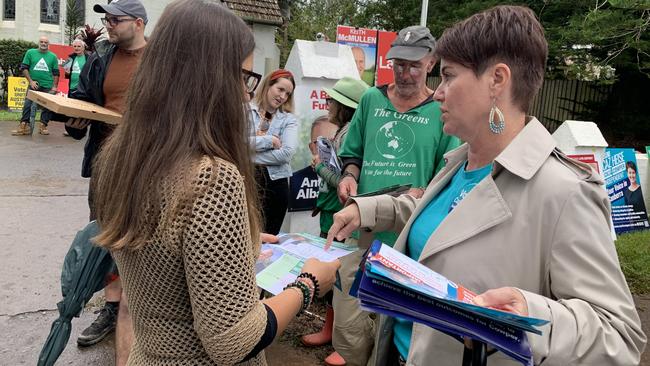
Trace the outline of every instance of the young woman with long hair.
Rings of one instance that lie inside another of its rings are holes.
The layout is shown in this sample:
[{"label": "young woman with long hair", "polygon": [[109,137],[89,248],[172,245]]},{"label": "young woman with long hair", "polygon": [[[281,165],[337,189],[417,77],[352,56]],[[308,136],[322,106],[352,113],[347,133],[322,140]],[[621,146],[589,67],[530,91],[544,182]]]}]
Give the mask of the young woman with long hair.
[{"label": "young woman with long hair", "polygon": [[257,84],[251,80],[253,35],[244,22],[219,3],[206,0],[178,0],[167,6],[150,38],[139,68],[131,85],[123,121],[108,140],[95,165],[97,175],[97,218],[102,231],[95,239],[98,244],[111,250],[117,263],[133,318],[135,342],[129,358],[129,365],[191,364],[195,365],[266,364],[262,351],[300,310],[307,307],[315,295],[328,291],[334,281],[337,262],[325,263],[312,259],[303,266],[304,275],[277,296],[260,302],[255,281],[254,265],[260,249],[259,218],[248,131],[249,127],[244,108],[245,96]]},{"label": "young woman with long hair", "polygon": [[287,70],[279,69],[266,76],[262,82],[261,89],[250,103],[250,117],[254,132],[253,137],[256,153],[254,158],[256,178],[259,186],[259,194],[261,198],[263,217],[263,228],[265,232],[275,234],[279,232],[288,207],[289,197],[289,184],[288,179],[292,176],[291,160],[296,151],[298,140],[297,134],[298,128],[298,122],[296,117],[293,113],[293,94],[295,87],[295,81],[293,75]]}]

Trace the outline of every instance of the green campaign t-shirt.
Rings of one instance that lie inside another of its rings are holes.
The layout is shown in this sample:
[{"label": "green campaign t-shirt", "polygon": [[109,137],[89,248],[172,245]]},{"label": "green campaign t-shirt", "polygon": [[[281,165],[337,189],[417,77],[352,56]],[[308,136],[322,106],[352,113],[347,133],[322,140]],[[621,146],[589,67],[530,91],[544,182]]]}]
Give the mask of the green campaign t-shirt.
[{"label": "green campaign t-shirt", "polygon": [[[455,137],[444,134],[442,130],[443,126],[440,117],[439,103],[430,98],[421,104],[404,113],[398,112],[387,97],[385,86],[381,88],[372,87],[363,95],[350,124],[349,130],[339,155],[342,159],[349,158],[361,159],[362,163],[358,187],[358,194],[366,193],[397,184],[410,184],[414,187],[426,188],[433,177],[444,165],[443,154],[461,145],[460,141]],[[376,233],[375,238],[391,246],[397,238],[397,233]]]},{"label": "green campaign t-shirt", "polygon": [[22,63],[29,67],[29,73],[32,80],[38,82],[39,86],[48,89],[53,88],[53,72],[58,73],[58,58],[53,52],[49,51],[43,53],[36,49],[31,49],[26,52]]},{"label": "green campaign t-shirt", "polygon": [[71,69],[70,74],[70,90],[76,89],[79,81],[79,77],[82,69],[86,62],[86,57],[83,53],[82,55],[77,55],[74,59]]}]

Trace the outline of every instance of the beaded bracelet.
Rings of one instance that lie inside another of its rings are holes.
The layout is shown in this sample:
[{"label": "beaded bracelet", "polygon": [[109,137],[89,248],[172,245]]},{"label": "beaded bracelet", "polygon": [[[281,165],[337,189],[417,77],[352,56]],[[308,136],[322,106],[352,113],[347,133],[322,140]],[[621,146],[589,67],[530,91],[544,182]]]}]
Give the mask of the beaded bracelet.
[{"label": "beaded bracelet", "polygon": [[306,272],[302,272],[298,277],[299,278],[305,278],[309,279],[313,282],[314,286],[314,295],[315,297],[319,297],[320,291],[320,289],[318,281],[314,275],[310,273]]},{"label": "beaded bracelet", "polygon": [[311,279],[304,277],[300,277],[295,280],[298,281],[299,281],[305,284],[309,287],[310,290],[310,294],[312,299],[315,298],[315,287]]},{"label": "beaded bracelet", "polygon": [[284,290],[291,288],[298,288],[302,292],[303,298],[302,305],[300,311],[297,315],[300,315],[303,311],[307,309],[311,303],[312,299],[311,292],[308,285],[300,281],[296,281],[291,283],[284,287]]}]

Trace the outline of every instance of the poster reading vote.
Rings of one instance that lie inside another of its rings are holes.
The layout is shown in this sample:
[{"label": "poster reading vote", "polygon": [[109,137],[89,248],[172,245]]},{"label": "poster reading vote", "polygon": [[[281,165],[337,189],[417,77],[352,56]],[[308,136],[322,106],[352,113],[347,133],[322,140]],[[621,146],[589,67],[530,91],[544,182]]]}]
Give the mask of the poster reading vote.
[{"label": "poster reading vote", "polygon": [[629,149],[607,148],[603,160],[603,175],[605,179],[607,192],[612,206],[612,216],[614,228],[617,234],[631,231],[649,229],[650,226],[641,188],[640,183],[639,173],[636,161],[634,149]]},{"label": "poster reading vote", "polygon": [[360,78],[370,86],[374,86],[375,72],[375,63],[377,51],[377,30],[338,25],[337,28],[337,43],[351,46],[352,51]]}]

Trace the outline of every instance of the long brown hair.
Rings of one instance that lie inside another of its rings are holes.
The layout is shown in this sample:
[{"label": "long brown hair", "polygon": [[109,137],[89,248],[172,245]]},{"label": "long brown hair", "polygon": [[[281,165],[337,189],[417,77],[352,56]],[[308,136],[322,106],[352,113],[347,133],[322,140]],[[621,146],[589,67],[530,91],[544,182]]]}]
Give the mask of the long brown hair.
[{"label": "long brown hair", "polygon": [[183,210],[201,192],[193,192],[189,185],[197,176],[198,164],[203,156],[222,159],[234,164],[244,177],[251,233],[255,246],[259,240],[259,218],[249,139],[249,125],[245,114],[242,75],[242,63],[254,50],[253,34],[243,21],[217,2],[206,0],[177,0],[166,7],[149,40],[131,85],[123,120],[106,143],[95,164],[97,183],[96,209],[101,232],[95,239],[98,244],[113,250],[126,248],[135,249],[142,247],[152,235],[161,218],[162,191],[169,180],[181,177],[174,185],[182,198],[165,208],[165,215]]}]

